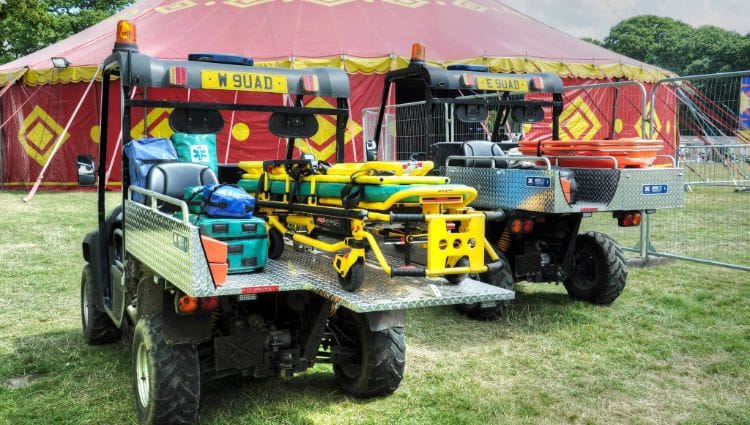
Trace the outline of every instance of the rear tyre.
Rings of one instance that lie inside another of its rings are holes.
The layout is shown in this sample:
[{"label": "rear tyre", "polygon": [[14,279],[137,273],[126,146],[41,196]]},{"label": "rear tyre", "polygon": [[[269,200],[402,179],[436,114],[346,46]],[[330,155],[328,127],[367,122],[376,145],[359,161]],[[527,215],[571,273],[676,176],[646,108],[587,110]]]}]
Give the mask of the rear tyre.
[{"label": "rear tyre", "polygon": [[568,293],[571,297],[597,304],[610,305],[622,292],[626,284],[628,270],[623,253],[612,238],[602,233],[596,232],[588,232],[577,236],[573,258],[573,271],[563,282]]},{"label": "rear tyre", "polygon": [[81,283],[81,289],[80,293],[81,299],[81,307],[82,329],[86,342],[92,345],[100,345],[117,341],[121,338],[121,332],[105,312],[98,309],[95,300],[102,295],[96,293],[96,289],[93,283],[93,275],[90,264],[86,264],[83,269]]},{"label": "rear tyre", "polygon": [[272,228],[268,230],[269,241],[269,245],[268,258],[275,260],[279,259],[283,253],[284,249],[284,242],[282,234],[276,228]]},{"label": "rear tyre", "polygon": [[[492,306],[483,307],[481,303],[461,304],[456,305],[456,310],[463,315],[476,320],[495,320],[506,314],[509,309],[511,304],[510,300],[498,301]],[[510,290],[514,290],[514,280],[506,256],[502,253],[497,253],[503,262],[503,266],[495,271],[490,271],[471,277],[476,278],[482,282],[502,288]]]},{"label": "rear tyre", "polygon": [[402,379],[405,363],[405,339],[403,326],[394,326],[381,331],[371,331],[366,315],[355,313],[341,307],[329,321],[329,328],[333,336],[332,341],[334,381],[344,391],[356,397],[365,398],[387,395],[393,393],[398,387]]},{"label": "rear tyre", "polygon": [[200,380],[199,356],[195,346],[188,344],[171,345],[164,340],[163,319],[159,314],[142,317],[136,326],[133,340],[132,351],[134,394],[137,415],[140,423],[144,425],[167,424],[191,424],[196,420],[199,408]]}]

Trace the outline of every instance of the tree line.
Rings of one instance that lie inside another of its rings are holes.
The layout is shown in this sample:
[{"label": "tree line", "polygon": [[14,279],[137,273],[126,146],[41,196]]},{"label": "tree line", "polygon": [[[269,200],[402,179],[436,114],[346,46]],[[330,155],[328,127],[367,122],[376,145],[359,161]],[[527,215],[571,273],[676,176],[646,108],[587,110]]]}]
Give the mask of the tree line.
[{"label": "tree line", "polygon": [[609,35],[602,40],[583,38],[586,40],[618,53],[674,72],[680,75],[689,75],[748,70],[750,69],[750,33],[744,35],[718,27],[709,25],[694,27],[673,18],[648,15],[643,15],[630,18],[622,21],[610,29]]},{"label": "tree line", "polygon": [[6,63],[40,49],[60,40],[83,30],[105,19],[133,2],[132,0],[0,0],[0,64]]}]

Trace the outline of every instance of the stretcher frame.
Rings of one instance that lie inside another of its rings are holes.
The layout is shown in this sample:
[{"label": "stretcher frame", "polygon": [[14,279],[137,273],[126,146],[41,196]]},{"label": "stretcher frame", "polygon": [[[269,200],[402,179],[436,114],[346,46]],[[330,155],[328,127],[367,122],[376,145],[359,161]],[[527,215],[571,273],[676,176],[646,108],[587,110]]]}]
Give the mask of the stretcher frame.
[{"label": "stretcher frame", "polygon": [[[281,247],[282,236],[296,243],[324,252],[334,253],[333,266],[344,289],[354,291],[363,283],[363,267],[368,249],[387,276],[443,277],[456,284],[468,274],[484,273],[494,267],[502,267],[500,259],[485,239],[484,230],[485,214],[474,210],[468,206],[477,196],[476,189],[462,185],[445,185],[450,181],[444,177],[423,176],[432,168],[432,162],[427,162],[414,174],[391,175],[398,172],[398,163],[367,163],[358,169],[346,164],[332,167],[331,175],[313,172],[314,161],[305,159],[239,163],[240,167],[249,172],[242,177],[248,180],[257,180],[255,194],[257,207],[268,223],[271,246]],[[316,196],[318,187],[327,183],[347,183],[350,187],[366,185],[397,184],[414,186],[400,190],[379,201],[360,201],[355,205],[346,205],[346,199]],[[394,266],[384,254],[381,247],[382,242],[403,246],[404,266]],[[412,244],[418,244],[426,250],[426,265],[411,264],[410,253]],[[314,235],[325,229],[326,219],[344,231],[331,238],[333,232],[328,231],[326,240]],[[284,193],[275,193],[271,186],[273,182],[284,182]],[[309,184],[309,194],[296,193],[302,182]],[[337,173],[346,167],[353,170],[349,175]],[[282,255],[271,247],[271,258]],[[382,170],[390,168],[389,175],[378,175]]]}]

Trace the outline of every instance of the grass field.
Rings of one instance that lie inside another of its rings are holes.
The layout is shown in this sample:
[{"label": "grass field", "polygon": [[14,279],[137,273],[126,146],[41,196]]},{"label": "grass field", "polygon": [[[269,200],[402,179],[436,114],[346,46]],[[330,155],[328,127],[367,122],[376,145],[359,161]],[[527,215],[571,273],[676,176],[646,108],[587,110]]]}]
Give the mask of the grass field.
[{"label": "grass field", "polygon": [[[683,262],[672,262],[645,269],[631,269],[625,293],[610,307],[598,307],[570,300],[561,286],[521,284],[512,313],[496,323],[482,323],[466,320],[449,308],[410,310],[407,319],[407,370],[400,389],[390,397],[363,401],[348,397],[334,386],[330,369],[321,365],[287,382],[276,379],[223,379],[203,386],[200,424],[300,423],[305,424],[434,424],[558,423],[589,424],[631,423],[750,424],[750,274]],[[96,224],[93,193],[38,194],[30,204],[22,204],[20,193],[0,192],[0,379],[0,424],[132,424],[135,420],[131,386],[129,349],[124,343],[103,347],[88,347],[82,340],[79,315],[80,243],[85,232]]]}]

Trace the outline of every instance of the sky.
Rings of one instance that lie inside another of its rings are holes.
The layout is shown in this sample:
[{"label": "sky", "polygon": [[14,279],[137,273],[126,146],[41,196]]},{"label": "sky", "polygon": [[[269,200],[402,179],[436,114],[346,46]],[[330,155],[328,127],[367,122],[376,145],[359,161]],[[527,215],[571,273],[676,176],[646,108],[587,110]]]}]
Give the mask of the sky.
[{"label": "sky", "polygon": [[503,3],[546,24],[576,37],[592,37],[600,40],[607,36],[610,28],[622,20],[639,15],[655,15],[669,17],[680,20],[693,26],[712,25],[736,31],[743,35],[750,32],[750,0],[573,0],[499,0]]}]

